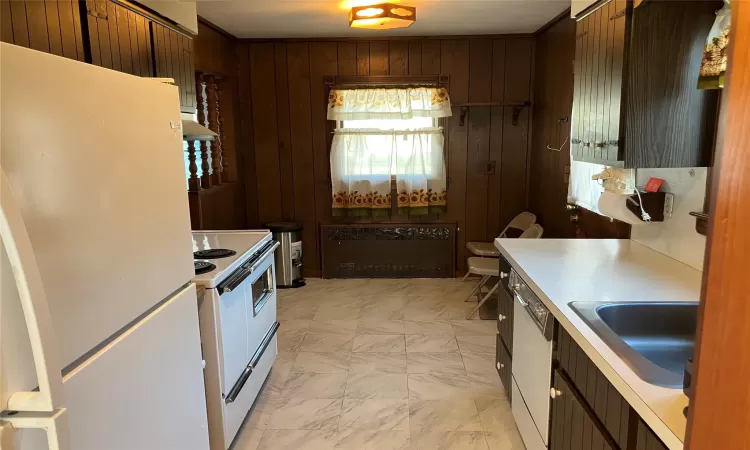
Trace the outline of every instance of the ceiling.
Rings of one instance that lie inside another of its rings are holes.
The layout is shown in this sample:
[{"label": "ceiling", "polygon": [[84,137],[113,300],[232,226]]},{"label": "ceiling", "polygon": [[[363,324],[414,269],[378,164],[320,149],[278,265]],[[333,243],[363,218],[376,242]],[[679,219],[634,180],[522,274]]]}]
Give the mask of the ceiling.
[{"label": "ceiling", "polygon": [[283,38],[356,37],[374,38],[388,36],[466,35],[527,33],[534,32],[571,5],[569,0],[413,0],[389,1],[417,7],[417,22],[408,28],[382,31],[348,28],[348,12],[351,7],[384,2],[373,0],[197,0],[198,14],[237,37],[244,38]]}]

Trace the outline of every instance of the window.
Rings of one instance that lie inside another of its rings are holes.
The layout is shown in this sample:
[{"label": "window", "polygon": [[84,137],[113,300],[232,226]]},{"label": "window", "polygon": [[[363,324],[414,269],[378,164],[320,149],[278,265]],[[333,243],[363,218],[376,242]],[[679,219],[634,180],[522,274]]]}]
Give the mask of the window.
[{"label": "window", "polygon": [[[416,117],[409,119],[381,119],[347,120],[339,121],[338,130],[343,133],[349,133],[353,136],[361,136],[358,140],[366,150],[358,156],[363,160],[369,160],[373,164],[364,164],[358,174],[363,175],[407,175],[411,172],[417,171],[422,174],[433,174],[435,169],[432,163],[432,152],[424,152],[424,166],[417,167],[409,164],[407,160],[412,156],[412,150],[415,146],[430,149],[434,144],[433,140],[442,137],[435,133],[438,127],[438,119],[427,117]],[[426,133],[414,135],[413,131],[430,131]]]},{"label": "window", "polygon": [[[426,214],[444,211],[446,204],[446,185],[443,149],[443,130],[438,125],[438,118],[450,116],[451,112],[447,91],[442,88],[430,88],[374,89],[330,90],[328,118],[336,123],[330,155],[333,204],[333,215],[338,216],[386,216],[390,214],[392,199],[396,204],[400,214]],[[396,192],[391,191],[394,178],[396,182]]]}]

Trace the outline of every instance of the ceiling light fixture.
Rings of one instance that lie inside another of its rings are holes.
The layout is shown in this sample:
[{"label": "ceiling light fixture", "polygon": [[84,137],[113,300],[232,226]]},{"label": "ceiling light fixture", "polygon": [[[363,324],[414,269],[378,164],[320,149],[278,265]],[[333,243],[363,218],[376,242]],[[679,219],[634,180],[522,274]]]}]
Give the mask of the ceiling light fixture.
[{"label": "ceiling light fixture", "polygon": [[388,29],[403,28],[411,26],[416,20],[416,7],[386,3],[372,5],[355,7],[351,8],[349,15],[349,24],[351,28]]}]

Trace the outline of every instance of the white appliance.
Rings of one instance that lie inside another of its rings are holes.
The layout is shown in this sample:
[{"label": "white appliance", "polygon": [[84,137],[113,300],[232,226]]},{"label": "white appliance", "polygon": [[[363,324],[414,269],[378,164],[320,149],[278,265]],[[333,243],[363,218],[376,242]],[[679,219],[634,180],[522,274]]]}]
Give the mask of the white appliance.
[{"label": "white appliance", "polygon": [[206,363],[205,372],[206,398],[211,450],[225,450],[229,448],[268,375],[277,356],[277,323],[274,253],[279,244],[273,240],[270,231],[205,231],[192,233],[196,272],[194,280],[204,294],[199,297],[199,309],[202,347]]},{"label": "white appliance", "polygon": [[[183,160],[178,93],[176,88],[103,68],[7,44],[0,44],[0,164],[9,185],[2,193],[2,213],[14,231],[3,230],[0,257],[0,421],[3,425],[0,446],[5,450],[36,450],[61,447],[76,450],[205,450],[209,446],[196,292],[191,251],[191,232]],[[43,430],[9,428],[38,426],[54,412],[67,420],[69,442],[48,440]],[[27,236],[30,251],[23,254],[23,236]]]},{"label": "white appliance", "polygon": [[509,283],[514,294],[513,354],[512,377],[512,413],[526,448],[530,450],[548,449],[549,438],[550,400],[554,323],[554,317],[516,272],[512,270]]}]

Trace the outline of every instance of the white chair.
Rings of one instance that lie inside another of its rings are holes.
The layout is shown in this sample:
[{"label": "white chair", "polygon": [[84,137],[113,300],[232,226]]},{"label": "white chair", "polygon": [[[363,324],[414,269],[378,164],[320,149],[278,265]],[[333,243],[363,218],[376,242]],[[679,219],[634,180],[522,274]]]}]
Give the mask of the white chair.
[{"label": "white chair", "polygon": [[[469,272],[483,277],[481,281],[468,297],[466,301],[469,301],[474,294],[481,295],[481,288],[489,281],[491,277],[500,277],[499,263],[496,258],[480,257],[472,257],[468,259],[468,268]],[[544,228],[537,224],[532,224],[519,237],[519,239],[538,239],[542,237]],[[466,319],[471,319],[484,303],[493,295],[500,285],[499,280],[486,295],[482,296],[475,309],[468,315]]]},{"label": "white chair", "polygon": [[[509,229],[521,230],[521,234],[529,229],[529,227],[536,223],[536,217],[533,213],[527,212],[522,212],[515,217],[503,230],[497,238],[505,238]],[[468,251],[474,255],[484,257],[499,258],[499,252],[494,245],[494,242],[468,242],[466,246]],[[465,281],[472,273],[468,271],[461,281]]]}]

